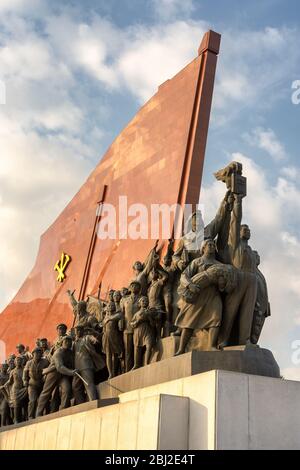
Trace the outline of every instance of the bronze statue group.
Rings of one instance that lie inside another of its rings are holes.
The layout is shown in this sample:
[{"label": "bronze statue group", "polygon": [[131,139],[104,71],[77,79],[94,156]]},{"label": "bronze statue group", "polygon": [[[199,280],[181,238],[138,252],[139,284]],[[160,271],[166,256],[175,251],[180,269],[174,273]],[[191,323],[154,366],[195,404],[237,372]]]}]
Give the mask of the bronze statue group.
[{"label": "bronze statue group", "polygon": [[17,346],[17,355],[11,355],[1,367],[0,376],[0,414],[1,426],[17,423],[99,398],[97,383],[150,363],[162,339],[171,335],[176,346],[175,355],[183,354],[189,347],[210,351],[219,351],[231,345],[257,344],[266,317],[270,315],[266,280],[259,269],[260,259],[258,253],[249,246],[250,232],[249,227],[242,223],[242,201],[245,191],[241,164],[233,162],[225,168],[216,173],[216,177],[227,184],[227,192],[214,219],[205,228],[199,211],[194,212],[188,222],[189,227],[174,251],[174,240],[169,240],[165,256],[160,260],[161,249],[156,242],[144,263],[136,261],[133,266],[133,278],[128,286],[118,290],[110,290],[106,301],[89,296],[88,301],[77,301],[73,292],[68,291],[74,314],[74,325],[69,331],[65,324],[57,325],[57,340],[50,346],[46,338],[38,339],[35,348],[31,353],[21,344]]}]

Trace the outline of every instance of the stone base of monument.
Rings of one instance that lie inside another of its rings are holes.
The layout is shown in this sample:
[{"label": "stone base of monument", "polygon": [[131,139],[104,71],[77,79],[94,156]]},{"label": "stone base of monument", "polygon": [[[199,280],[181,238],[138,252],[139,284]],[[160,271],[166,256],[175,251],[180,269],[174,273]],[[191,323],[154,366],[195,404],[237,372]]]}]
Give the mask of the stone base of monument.
[{"label": "stone base of monument", "polygon": [[279,367],[271,351],[259,347],[255,345],[229,347],[221,351],[199,351],[195,350],[173,358],[178,338],[170,337],[164,339],[161,343],[163,347],[159,354],[162,360],[118,376],[105,382],[99,383],[99,392],[102,399],[116,397],[122,393],[154,385],[176,379],[190,376],[215,369],[231,371],[277,378],[281,377]]},{"label": "stone base of monument", "polygon": [[[72,415],[89,411],[119,403],[119,398],[115,397],[117,398],[100,399],[72,406],[68,408],[42,416],[28,421],[10,425],[4,427],[5,432],[6,431],[26,426],[31,425],[37,424],[43,422],[48,422],[52,420]],[[4,429],[0,427],[0,433]]]},{"label": "stone base of monument", "polygon": [[119,395],[119,402],[100,408],[93,406],[84,410],[79,408],[70,414],[46,421],[32,422],[22,426],[1,430],[0,435],[0,450],[7,450],[140,450],[171,450],[280,449],[300,449],[300,382],[288,381],[281,379],[220,370],[213,370],[208,372],[192,375],[185,375],[180,378],[136,389]]}]

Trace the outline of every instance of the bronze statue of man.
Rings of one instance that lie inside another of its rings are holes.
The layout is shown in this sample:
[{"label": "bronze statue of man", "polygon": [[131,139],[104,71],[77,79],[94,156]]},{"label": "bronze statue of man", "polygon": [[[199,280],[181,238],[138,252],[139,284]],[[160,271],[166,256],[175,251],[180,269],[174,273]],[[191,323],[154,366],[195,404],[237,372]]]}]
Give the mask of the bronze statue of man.
[{"label": "bronze statue of man", "polygon": [[101,354],[96,351],[95,346],[99,341],[93,336],[84,334],[84,327],[78,324],[75,328],[75,339],[73,345],[75,368],[79,373],[83,380],[76,374],[73,378],[72,387],[76,405],[86,401],[85,392],[89,402],[95,400],[99,397],[98,396],[95,384],[95,372],[105,368],[105,362]]},{"label": "bronze statue of man", "polygon": [[165,322],[163,336],[169,336],[174,322],[173,316],[174,312],[177,313],[177,301],[178,299],[176,294],[177,288],[177,283],[180,276],[180,273],[172,259],[174,252],[173,248],[174,244],[174,240],[170,238],[168,245],[167,252],[162,261],[162,267],[164,271],[168,274],[168,279],[164,284],[162,293],[164,304],[164,309],[166,313],[166,320]]},{"label": "bronze statue of man", "polygon": [[247,272],[255,273],[256,267],[256,257],[248,242],[250,238],[251,234],[248,224],[241,224],[242,218],[242,196],[238,194],[234,194],[234,198],[233,209],[231,215],[231,219],[228,242],[231,261],[231,264],[242,271]]},{"label": "bronze statue of man", "polygon": [[125,371],[127,372],[131,370],[134,364],[134,352],[133,333],[133,329],[130,323],[134,315],[139,309],[138,302],[140,298],[141,284],[137,281],[132,281],[129,287],[131,294],[124,298],[122,305],[122,314],[124,322],[124,329],[123,336],[124,340],[125,356]]},{"label": "bronze statue of man", "polygon": [[43,354],[43,358],[47,359],[50,364],[51,358],[51,353],[48,342],[47,338],[42,338],[40,339],[39,340],[38,347],[42,349]]},{"label": "bronze statue of man", "polygon": [[[56,329],[57,331],[57,335],[58,335],[51,348],[50,349],[50,354],[47,358],[51,364],[53,354],[54,354],[56,350],[60,348],[62,345],[63,340],[67,333],[67,325],[63,323],[62,323],[58,325],[57,325]],[[51,412],[55,412],[59,410],[60,402],[60,396],[58,387],[57,387],[53,390],[51,398],[50,403],[47,403],[46,408],[47,408],[46,413],[49,412],[49,407],[50,405],[50,410]]]},{"label": "bronze statue of man", "polygon": [[263,274],[259,269],[260,261],[260,257],[257,251],[253,251],[256,257],[256,272],[255,272],[257,280],[257,294],[254,312],[253,319],[251,334],[251,341],[253,344],[257,344],[266,318],[271,315],[271,310],[268,296],[268,292],[266,280]]},{"label": "bronze statue of man", "polygon": [[150,284],[148,290],[149,307],[153,312],[153,318],[155,318],[156,324],[156,337],[157,339],[161,338],[162,330],[161,332],[163,320],[166,322],[162,295],[163,291],[163,288],[166,283],[168,278],[168,274],[164,270],[160,270],[157,268],[153,268],[150,274]]},{"label": "bronze statue of man", "polygon": [[18,351],[18,356],[22,358],[23,362],[23,366],[25,366],[28,360],[30,360],[32,357],[29,351],[26,351],[26,349],[24,345],[22,344],[18,344],[16,347],[17,353]]},{"label": "bronze statue of man", "polygon": [[[127,287],[123,287],[120,291],[121,297],[119,304],[119,308],[122,313],[123,310],[123,304],[125,300],[130,294],[130,292],[128,288]],[[122,333],[124,331],[125,323],[125,321],[122,314],[122,317],[120,321],[119,322],[119,329]]]},{"label": "bronze statue of man", "polygon": [[142,296],[138,302],[139,309],[134,315],[130,323],[134,331],[133,342],[134,340],[134,365],[133,370],[142,367],[143,363],[143,351],[145,347],[145,365],[150,363],[151,356],[155,342],[156,336],[156,323],[151,310],[149,308],[149,301],[147,296]]},{"label": "bronze statue of man", "polygon": [[253,319],[253,315],[257,293],[256,262],[256,257],[248,242],[251,234],[248,225],[242,223],[242,200],[246,193],[246,179],[241,176],[242,172],[242,165],[237,162],[233,162],[224,169],[217,172],[216,177],[225,182],[232,194],[233,204],[231,202],[231,214],[228,237],[227,250],[228,260],[237,270],[237,284],[235,289],[230,293],[226,295],[224,300],[223,317],[218,342],[218,347],[222,348],[230,344],[236,344],[241,345],[251,343],[251,331]]},{"label": "bronze statue of man", "polygon": [[40,348],[35,348],[32,353],[33,358],[26,363],[23,373],[23,382],[25,387],[27,387],[29,400],[28,407],[28,419],[35,419],[36,410],[38,399],[43,388],[44,383],[43,370],[49,366],[49,362],[43,355],[43,350]]},{"label": "bronze statue of man", "polygon": [[62,323],[56,326],[57,334],[58,334],[57,338],[51,348],[50,351],[51,356],[53,355],[55,351],[61,347],[62,345],[63,340],[66,335],[67,331],[67,325],[66,325]]},{"label": "bronze statue of man", "polygon": [[44,385],[38,401],[36,417],[42,416],[50,399],[52,394],[56,387],[60,387],[61,403],[60,408],[63,409],[70,407],[71,391],[72,391],[71,378],[75,376],[77,371],[74,367],[74,354],[72,350],[72,338],[69,336],[65,336],[62,341],[62,346],[60,347],[54,352],[50,366],[43,370],[43,375],[46,376]]}]

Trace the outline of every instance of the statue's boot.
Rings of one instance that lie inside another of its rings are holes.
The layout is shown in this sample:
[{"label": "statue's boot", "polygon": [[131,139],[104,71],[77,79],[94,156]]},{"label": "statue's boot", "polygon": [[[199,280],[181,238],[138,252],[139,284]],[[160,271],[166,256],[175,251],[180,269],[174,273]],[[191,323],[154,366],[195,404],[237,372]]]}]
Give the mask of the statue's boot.
[{"label": "statue's boot", "polygon": [[207,350],[211,351],[213,350],[217,350],[217,343],[219,332],[219,327],[213,327],[208,330],[208,341]]},{"label": "statue's boot", "polygon": [[167,337],[170,336],[171,324],[168,320],[164,323],[163,330],[163,337]]},{"label": "statue's boot", "polygon": [[181,334],[179,347],[174,356],[177,356],[185,353],[185,350],[187,345],[189,341],[192,336],[194,330],[189,328],[183,328]]}]

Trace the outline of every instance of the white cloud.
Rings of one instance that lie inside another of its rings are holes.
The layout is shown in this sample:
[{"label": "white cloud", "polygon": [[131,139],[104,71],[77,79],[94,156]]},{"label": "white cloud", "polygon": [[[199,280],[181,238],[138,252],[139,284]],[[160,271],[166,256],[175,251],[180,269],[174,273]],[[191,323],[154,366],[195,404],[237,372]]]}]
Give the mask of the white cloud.
[{"label": "white cloud", "polygon": [[205,22],[183,21],[175,21],[164,24],[159,23],[154,26],[136,25],[121,29],[107,20],[95,16],[90,24],[76,22],[68,15],[63,14],[48,18],[46,29],[51,43],[63,60],[74,70],[82,70],[103,84],[109,90],[127,90],[142,103],[151,97],[156,91],[159,85],[174,75],[185,65],[195,57],[203,35],[209,28]]},{"label": "white cloud", "polygon": [[204,33],[207,29],[207,25],[203,22],[193,23],[188,23],[180,21],[167,25],[150,28],[142,28],[132,31],[132,37],[119,59],[117,65],[122,82],[126,85],[133,94],[137,95],[140,101],[143,102],[151,97],[156,91],[159,85],[177,73],[182,67],[193,59],[197,54],[197,49]]},{"label": "white cloud", "polygon": [[280,142],[275,133],[272,129],[265,129],[261,127],[256,127],[250,134],[246,134],[245,137],[249,144],[256,146],[261,149],[267,152],[272,159],[277,162],[283,160],[287,157],[285,149],[282,143]]},{"label": "white cloud", "polygon": [[12,77],[16,75],[20,78],[27,79],[29,78],[35,80],[47,79],[51,70],[50,57],[48,49],[45,42],[36,37],[25,40],[27,42],[11,41],[5,46],[0,49],[1,73],[3,77]]},{"label": "white cloud", "polygon": [[289,179],[295,180],[299,178],[299,169],[298,169],[294,166],[287,166],[282,168],[281,167],[281,172],[284,176],[285,177]]},{"label": "white cloud", "polygon": [[[67,12],[62,11],[59,15],[47,15],[46,23],[47,40],[64,63],[68,64],[73,69],[81,69],[102,83],[109,89],[127,89],[141,101],[148,99],[162,82],[171,77],[185,64],[194,58],[203,34],[209,28],[209,24],[203,21],[184,20],[172,17],[170,21],[165,23],[158,23],[153,26],[136,25],[121,29],[108,20],[95,15],[90,23],[80,23]],[[221,53],[219,58],[217,78],[214,96],[214,108],[213,123],[223,124],[234,118],[242,109],[256,106],[270,106],[272,102],[281,96],[277,86],[286,80],[297,67],[300,52],[293,46],[297,40],[298,31],[286,28],[267,28],[257,31],[224,30],[222,34]],[[157,5],[174,10],[180,6],[190,10],[192,3],[172,1],[164,3],[160,0]],[[287,47],[291,51],[288,57],[284,53]],[[268,100],[261,98],[267,95]],[[26,65],[26,54],[24,59]]]},{"label": "white cloud", "polygon": [[115,61],[126,43],[127,37],[127,32],[115,26],[110,22],[95,15],[90,24],[78,22],[65,13],[56,16],[50,16],[47,20],[46,30],[49,36],[49,39],[56,51],[67,64],[74,70],[81,69],[95,79],[101,82],[110,89],[119,86],[119,79]]},{"label": "white cloud", "polygon": [[169,21],[178,16],[188,16],[194,11],[195,7],[193,0],[152,0],[153,6],[156,13],[158,17],[166,21]]},{"label": "white cloud", "polygon": [[19,12],[17,13],[27,12],[31,10],[36,9],[42,5],[43,4],[43,0],[1,0],[0,5],[0,13],[6,13]]},{"label": "white cloud", "polygon": [[[238,117],[239,113],[245,110],[270,108],[276,101],[286,97],[290,100],[290,89],[291,77],[295,76],[300,58],[300,50],[294,46],[297,42],[299,33],[296,29],[283,27],[275,28],[267,27],[261,30],[223,30],[222,35],[221,46],[214,95],[214,104],[213,123],[217,126],[221,126]],[[285,54],[288,49],[290,54]]]},{"label": "white cloud", "polygon": [[5,144],[2,150],[0,165],[0,217],[1,221],[0,230],[1,248],[0,252],[1,290],[1,303],[3,307],[10,300],[34,263],[38,245],[39,237],[73,196],[75,189],[79,187],[91,169],[91,165],[84,157],[86,150],[80,141],[73,142],[71,138],[43,137],[33,132],[25,132],[13,122],[5,122],[0,115],[0,138]]}]

